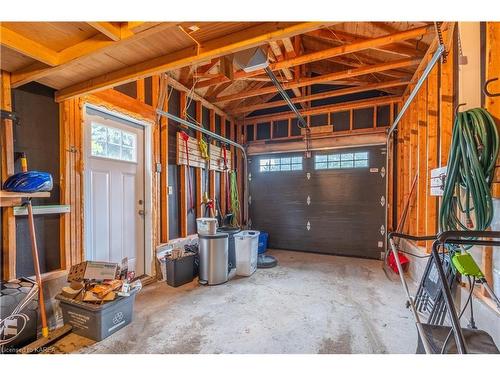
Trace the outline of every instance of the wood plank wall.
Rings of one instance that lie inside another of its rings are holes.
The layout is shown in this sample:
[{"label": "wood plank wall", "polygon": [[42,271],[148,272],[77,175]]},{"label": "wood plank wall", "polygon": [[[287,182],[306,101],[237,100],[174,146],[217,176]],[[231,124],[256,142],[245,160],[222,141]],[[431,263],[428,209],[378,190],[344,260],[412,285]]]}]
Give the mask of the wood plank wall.
[{"label": "wood plank wall", "polygon": [[[392,208],[396,210],[396,217],[398,221],[406,203],[410,199],[410,207],[403,231],[415,235],[433,234],[437,232],[438,224],[438,198],[430,195],[430,171],[435,168],[446,165],[451,139],[453,115],[453,97],[455,90],[455,62],[453,46],[450,47],[446,63],[438,62],[433,69],[406,112],[398,126],[396,154],[398,158],[396,175],[397,189],[393,199],[389,198],[393,204]],[[403,104],[419,77],[418,75],[403,97]],[[413,181],[418,174],[416,186],[411,197],[410,192]],[[426,65],[429,61],[433,54],[427,53],[424,59]],[[389,226],[389,230],[395,229],[399,223],[396,222]],[[423,247],[426,243],[419,243]]]},{"label": "wood plank wall", "polygon": [[[7,280],[15,277],[16,269],[16,226],[14,212],[12,207],[2,207],[2,279]],[[13,129],[13,122],[9,119],[3,119],[1,122],[0,136],[1,152],[2,165],[1,163],[1,184],[14,173],[14,152]],[[11,76],[9,72],[1,71],[0,84],[1,84],[0,97],[0,109],[7,111],[12,111],[11,82]]]},{"label": "wood plank wall", "polygon": [[[486,22],[486,33],[485,80],[496,78],[500,78],[500,22]],[[485,247],[482,256],[482,265],[487,281],[491,285],[493,278],[493,247]],[[496,121],[497,127],[500,131],[500,97],[485,97],[485,106]],[[496,170],[492,193],[495,198],[500,198],[500,156],[497,160]],[[500,93],[500,79],[489,85],[489,90],[495,93]],[[487,296],[487,292],[482,285],[482,295]],[[500,264],[495,267],[500,267]]]},{"label": "wood plank wall", "polygon": [[[63,101],[60,105],[61,159],[61,204],[71,204],[71,213],[61,216],[61,249],[66,249],[68,256],[64,258],[66,268],[84,259],[84,213],[83,178],[84,169],[83,150],[83,112],[85,103],[92,103],[146,121],[156,123],[155,108],[159,105],[160,91],[165,87],[169,90],[167,77],[153,76],[151,86],[151,104],[145,103],[145,86],[143,82],[138,84],[136,98],[132,98],[115,90],[107,90],[80,98]],[[168,232],[168,169],[169,131],[177,131],[172,126],[169,130],[166,118],[160,118],[159,123],[153,126],[152,142],[153,210],[153,243],[154,247],[171,239]],[[181,236],[187,235],[187,168],[181,166],[179,204],[183,208],[180,212]],[[195,176],[196,180],[195,204],[197,217],[203,213],[200,204],[204,188],[201,182],[201,170],[196,168]],[[202,102],[195,101],[198,123],[202,121]],[[220,177],[220,197],[225,197],[227,187],[224,178]],[[210,196],[214,195],[215,187],[215,172],[211,172],[210,181]],[[210,109],[210,129],[215,130],[215,112]],[[235,125],[231,120],[231,137],[235,139]],[[186,93],[181,91],[181,106],[186,100]],[[168,101],[164,100],[163,109],[168,111]],[[157,172],[157,163],[161,164],[161,172]],[[225,126],[221,126],[221,133],[225,130]],[[179,83],[174,86],[179,90]],[[228,117],[221,117],[222,122]],[[197,139],[202,134],[196,134]]]},{"label": "wood plank wall", "polygon": [[[439,199],[430,195],[429,187],[430,171],[435,168],[447,165],[448,155],[451,144],[455,104],[454,98],[458,89],[455,84],[458,72],[457,66],[456,51],[452,46],[449,50],[446,64],[441,62],[436,65],[400,123],[397,134],[397,169],[396,173],[397,191],[393,201],[398,220],[406,202],[409,197],[412,182],[418,172],[417,186],[411,198],[410,210],[402,232],[416,235],[435,234],[438,230],[438,213]],[[486,44],[485,79],[500,77],[500,23],[488,22],[486,26]],[[500,126],[500,98],[486,98],[485,105]],[[483,253],[483,268],[487,275],[491,275],[492,261],[491,249],[486,249]],[[493,188],[493,196],[500,199],[500,174],[496,173]],[[492,90],[500,91],[500,83],[491,84]],[[431,242],[417,244],[430,250]],[[394,229],[398,223],[393,223],[389,230]],[[409,93],[409,89],[403,99],[403,103]],[[428,54],[425,59],[429,60],[432,55]],[[443,39],[448,40],[447,31]],[[500,168],[500,157],[496,165]]]}]

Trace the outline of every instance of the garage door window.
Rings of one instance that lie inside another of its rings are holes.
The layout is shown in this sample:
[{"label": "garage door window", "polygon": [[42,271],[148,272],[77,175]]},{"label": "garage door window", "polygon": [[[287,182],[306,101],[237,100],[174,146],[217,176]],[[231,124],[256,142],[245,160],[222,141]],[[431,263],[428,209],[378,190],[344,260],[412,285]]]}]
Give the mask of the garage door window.
[{"label": "garage door window", "polygon": [[259,169],[260,172],[268,172],[291,171],[298,171],[302,170],[302,157],[284,157],[280,158],[268,158],[260,160]]},{"label": "garage door window", "polygon": [[368,152],[359,152],[355,153],[340,153],[324,155],[315,155],[315,170],[328,169],[340,169],[359,168],[363,168],[368,167]]}]

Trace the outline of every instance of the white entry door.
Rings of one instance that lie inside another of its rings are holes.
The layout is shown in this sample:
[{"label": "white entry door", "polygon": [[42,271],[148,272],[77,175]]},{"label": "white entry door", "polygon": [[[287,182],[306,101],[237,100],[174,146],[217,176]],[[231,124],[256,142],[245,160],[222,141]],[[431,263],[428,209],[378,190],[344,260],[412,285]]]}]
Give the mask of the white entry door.
[{"label": "white entry door", "polygon": [[133,123],[87,107],[85,119],[85,148],[86,154],[85,177],[86,260],[107,261],[120,263],[124,256],[128,258],[129,270],[134,270],[137,276],[144,275],[145,233],[144,210],[145,212],[144,181],[144,128]]}]

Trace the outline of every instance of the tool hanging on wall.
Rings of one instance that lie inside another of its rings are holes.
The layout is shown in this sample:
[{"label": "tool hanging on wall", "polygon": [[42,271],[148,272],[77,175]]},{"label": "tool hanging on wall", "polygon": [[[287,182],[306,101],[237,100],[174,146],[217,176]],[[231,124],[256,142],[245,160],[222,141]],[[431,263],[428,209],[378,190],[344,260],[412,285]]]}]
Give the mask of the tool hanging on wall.
[{"label": "tool hanging on wall", "polygon": [[229,173],[230,175],[230,184],[231,206],[233,215],[232,216],[232,220],[231,224],[235,227],[239,225],[240,208],[238,188],[237,177],[237,172],[234,170]]},{"label": "tool hanging on wall", "polygon": [[208,136],[206,142],[203,136],[199,139],[199,145],[200,151],[202,158],[206,160],[205,177],[205,188],[202,196],[202,200],[201,205],[205,205],[205,216],[215,217],[214,206],[213,200],[209,196],[209,182],[210,160],[210,145],[211,141]]},{"label": "tool hanging on wall", "polygon": [[[448,159],[448,166],[439,218],[440,230],[487,230],[493,218],[493,203],[491,193],[491,186],[493,182],[495,166],[499,150],[499,137],[495,122],[491,115],[485,109],[477,108],[461,112],[457,112],[452,137],[452,142]],[[462,219],[461,214],[465,214],[465,224]]]},{"label": "tool hanging on wall", "polygon": [[223,142],[221,145],[221,149],[223,165],[223,171],[225,182],[226,190],[225,188],[226,195],[224,199],[226,200],[226,210],[225,214],[230,211],[230,202],[229,181],[229,170],[227,160],[227,151],[226,146]]},{"label": "tool hanging on wall", "polygon": [[189,136],[185,131],[180,131],[180,133],[181,137],[185,144],[186,157],[187,163],[188,185],[189,204],[188,211],[188,212],[194,209],[193,196],[192,186],[191,175],[189,159],[189,149],[188,142],[190,137]]}]

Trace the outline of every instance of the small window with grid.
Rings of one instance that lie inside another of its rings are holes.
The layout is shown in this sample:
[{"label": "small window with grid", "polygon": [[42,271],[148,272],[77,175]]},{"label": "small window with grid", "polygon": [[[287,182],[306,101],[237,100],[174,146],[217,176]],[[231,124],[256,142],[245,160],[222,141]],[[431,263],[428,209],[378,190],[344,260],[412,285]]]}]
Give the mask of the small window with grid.
[{"label": "small window with grid", "polygon": [[363,168],[368,167],[368,152],[358,152],[354,153],[341,153],[322,155],[315,155],[315,170],[332,169],[340,169],[359,168]]},{"label": "small window with grid", "polygon": [[281,158],[271,158],[261,159],[259,163],[259,172],[268,172],[291,171],[302,171],[302,157],[283,157]]}]

